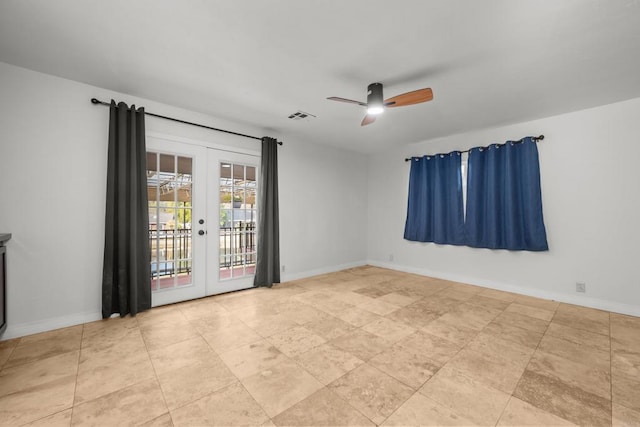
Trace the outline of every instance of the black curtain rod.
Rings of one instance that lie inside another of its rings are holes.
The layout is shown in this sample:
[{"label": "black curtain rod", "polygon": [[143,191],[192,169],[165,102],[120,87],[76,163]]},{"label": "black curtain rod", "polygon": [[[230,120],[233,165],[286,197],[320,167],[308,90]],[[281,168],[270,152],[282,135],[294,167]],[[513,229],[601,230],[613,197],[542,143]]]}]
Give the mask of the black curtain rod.
[{"label": "black curtain rod", "polygon": [[[181,123],[217,131],[235,135],[258,140],[262,140],[262,138],[244,134],[222,129],[217,128],[201,124],[186,121],[145,111],[145,115],[147,115]],[[94,104],[99,104],[107,106],[110,106],[111,104],[97,99],[92,97],[91,102]],[[283,142],[277,141],[278,145],[283,145]]]},{"label": "black curtain rod", "polygon": [[[457,152],[461,154],[470,152],[473,149],[478,148],[485,149],[490,147],[491,146],[499,145],[500,146],[504,145],[509,142],[512,142],[521,143],[525,138],[522,139],[517,141],[508,141],[502,144],[490,144],[489,146],[483,147],[474,147],[470,149],[466,150],[455,150],[448,153],[442,153],[445,155],[451,154],[452,153]],[[541,135],[537,137],[532,137],[533,141],[537,142],[545,139],[544,135]],[[404,158],[405,162],[411,161],[413,159],[411,158]],[[438,154],[434,154],[436,155],[440,154],[439,152]]]}]

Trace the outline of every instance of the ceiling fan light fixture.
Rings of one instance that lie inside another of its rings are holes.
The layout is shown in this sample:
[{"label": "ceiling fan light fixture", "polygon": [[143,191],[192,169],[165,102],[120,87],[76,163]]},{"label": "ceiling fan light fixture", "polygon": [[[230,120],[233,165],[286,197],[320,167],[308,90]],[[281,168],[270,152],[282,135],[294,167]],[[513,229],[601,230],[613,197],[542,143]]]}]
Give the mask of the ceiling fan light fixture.
[{"label": "ceiling fan light fixture", "polygon": [[381,83],[373,83],[368,86],[367,107],[367,114],[374,115],[380,114],[384,111],[383,96],[383,87]]},{"label": "ceiling fan light fixture", "polygon": [[371,105],[367,107],[367,114],[374,115],[378,115],[384,112],[384,110],[383,106]]}]

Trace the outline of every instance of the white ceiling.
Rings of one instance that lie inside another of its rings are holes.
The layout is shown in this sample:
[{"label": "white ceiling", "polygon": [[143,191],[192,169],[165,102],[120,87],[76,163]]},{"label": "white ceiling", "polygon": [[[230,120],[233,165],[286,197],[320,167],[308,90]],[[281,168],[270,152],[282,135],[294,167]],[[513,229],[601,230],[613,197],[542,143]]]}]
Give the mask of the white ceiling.
[{"label": "white ceiling", "polygon": [[[282,0],[207,1],[203,0],[1,0],[0,5],[0,61],[204,113],[264,127],[271,136],[331,144],[365,153],[476,129],[514,123],[628,99],[640,96],[640,0],[347,0],[300,1]],[[362,107],[325,100],[330,95],[365,101],[367,84],[382,81],[386,97],[429,86],[435,94],[433,102],[389,110],[372,125],[361,127]],[[318,116],[314,120],[293,121],[286,118],[298,109]]]}]

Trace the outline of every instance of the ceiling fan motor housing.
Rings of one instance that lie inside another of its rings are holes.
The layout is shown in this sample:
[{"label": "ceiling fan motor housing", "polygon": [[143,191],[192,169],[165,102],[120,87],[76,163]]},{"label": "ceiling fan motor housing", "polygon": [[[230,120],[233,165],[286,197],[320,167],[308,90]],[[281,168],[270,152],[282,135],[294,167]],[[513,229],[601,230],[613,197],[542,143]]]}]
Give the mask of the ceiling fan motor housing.
[{"label": "ceiling fan motor housing", "polygon": [[383,85],[380,83],[373,83],[368,86],[367,106],[378,106],[383,107]]}]

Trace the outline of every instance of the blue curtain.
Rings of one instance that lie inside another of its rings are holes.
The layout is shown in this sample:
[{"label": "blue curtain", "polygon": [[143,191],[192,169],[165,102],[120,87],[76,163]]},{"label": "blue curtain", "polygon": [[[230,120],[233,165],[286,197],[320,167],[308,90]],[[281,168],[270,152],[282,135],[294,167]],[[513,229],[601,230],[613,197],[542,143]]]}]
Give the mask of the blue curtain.
[{"label": "blue curtain", "polygon": [[502,145],[494,145],[487,148],[475,148],[469,151],[467,185],[466,230],[467,246],[496,249],[539,251],[548,251],[547,238],[543,219],[538,152],[535,142],[530,137],[518,142],[508,142]]},{"label": "blue curtain", "polygon": [[430,242],[445,244],[464,245],[464,228],[461,165],[461,156],[459,151],[447,154],[442,154],[412,158],[411,163],[407,214],[405,226],[404,238],[411,241]]}]

